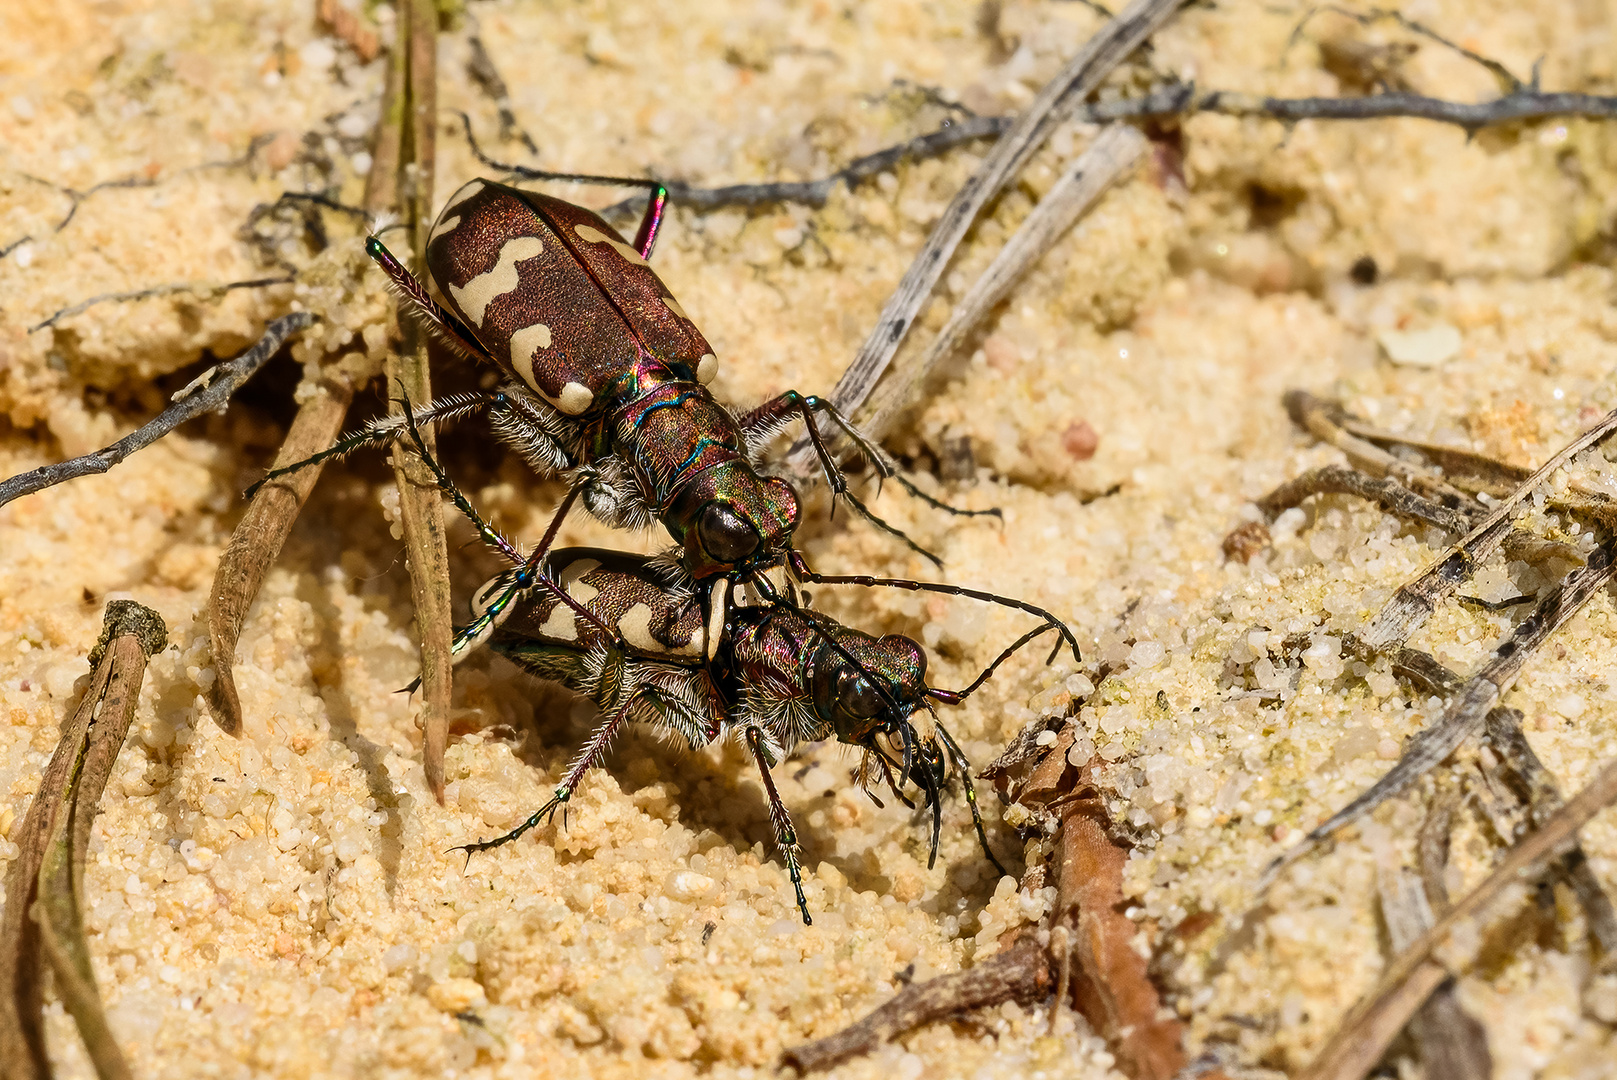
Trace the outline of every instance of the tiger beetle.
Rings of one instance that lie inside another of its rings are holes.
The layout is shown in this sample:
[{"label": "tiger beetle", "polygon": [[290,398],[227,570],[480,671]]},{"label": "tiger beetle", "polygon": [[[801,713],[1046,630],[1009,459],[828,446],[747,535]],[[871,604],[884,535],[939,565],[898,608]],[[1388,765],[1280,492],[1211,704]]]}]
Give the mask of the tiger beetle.
[{"label": "tiger beetle", "polygon": [[[489,647],[535,675],[586,695],[601,708],[601,718],[547,802],[516,828],[499,837],[459,848],[471,854],[509,843],[562,809],[626,723],[635,721],[677,733],[696,751],[728,735],[742,738],[759,770],[778,847],[787,867],[805,925],[812,922],[803,889],[797,835],[770,773],[798,743],[834,737],[865,752],[856,776],[869,795],[871,780],[880,778],[905,805],[915,806],[901,789],[906,780],[918,788],[933,817],[929,868],[935,864],[941,832],[941,790],[951,766],[958,772],[982,850],[1003,876],[1005,872],[989,847],[964,750],[933,714],[933,702],[961,703],[1019,648],[1059,624],[1049,620],[1012,644],[966,688],[956,691],[926,685],[926,656],[918,642],[901,635],[871,636],[790,601],[730,606],[722,626],[712,626],[679,573],[654,558],[589,548],[549,552],[545,569],[563,592],[588,610],[584,618],[549,592],[532,591],[515,605],[488,640]],[[507,586],[508,574],[487,582],[474,599],[474,613]]]},{"label": "tiger beetle", "polygon": [[[679,545],[679,562],[690,579],[720,594],[712,602],[721,612],[729,582],[746,582],[795,556],[790,544],[800,514],[798,496],[788,481],[759,472],[762,449],[791,420],[802,418],[831,489],[874,524],[898,536],[936,563],[938,559],[875,515],[852,492],[826,445],[816,416],[823,413],[887,479],[896,473],[888,458],[824,399],[790,390],[738,417],[719,404],[706,388],[718,368],[713,350],[647,262],[664,219],[669,192],[653,181],[548,172],[546,179],[650,187],[648,205],[632,245],[595,213],[560,199],[486,180],[469,181],[448,200],[428,235],[426,273],[446,307],[372,235],[366,247],[411,310],[462,356],[491,363],[506,377],[498,392],[453,395],[397,417],[382,418],[312,458],[269,473],[260,484],[302,467],[398,437],[406,424],[441,423],[486,412],[496,436],[511,445],[542,475],[566,474],[570,486],[537,548],[473,623],[457,632],[451,651],[457,656],[486,638],[519,595],[541,583],[541,561],[575,500],[610,526],[640,528],[660,520]],[[960,514],[998,513],[950,508],[897,477],[906,490],[934,506]]]},{"label": "tiger beetle", "polygon": [[[604,715],[548,802],[517,828],[492,840],[463,846],[468,855],[512,842],[562,808],[626,722],[644,722],[682,735],[695,750],[727,734],[740,734],[759,768],[779,849],[788,867],[804,923],[811,923],[802,883],[795,831],[769,772],[800,742],[834,737],[866,751],[857,775],[868,795],[881,806],[868,784],[878,773],[898,799],[914,808],[900,788],[907,780],[920,789],[933,818],[929,868],[935,864],[941,829],[941,788],[951,764],[958,770],[982,850],[1003,876],[1004,870],[989,848],[964,751],[933,714],[932,701],[959,704],[986,682],[1003,662],[1049,629],[1060,635],[1047,664],[1073,634],[1054,614],[1024,602],[952,586],[893,579],[812,575],[817,582],[882,584],[962,595],[1015,607],[1044,620],[1007,648],[965,688],[954,692],[925,684],[926,656],[919,644],[898,634],[874,638],[800,604],[790,574],[776,587],[760,572],[736,593],[751,603],[700,603],[694,581],[668,559],[591,549],[550,550],[538,570],[545,589],[521,593],[486,637],[489,646],[534,674],[591,697]],[[495,600],[512,594],[510,582],[529,565],[523,554],[480,515],[430,452],[414,420],[406,420],[407,434],[446,495],[513,567],[488,581],[473,597],[474,622]],[[800,557],[786,564],[795,574]]]}]

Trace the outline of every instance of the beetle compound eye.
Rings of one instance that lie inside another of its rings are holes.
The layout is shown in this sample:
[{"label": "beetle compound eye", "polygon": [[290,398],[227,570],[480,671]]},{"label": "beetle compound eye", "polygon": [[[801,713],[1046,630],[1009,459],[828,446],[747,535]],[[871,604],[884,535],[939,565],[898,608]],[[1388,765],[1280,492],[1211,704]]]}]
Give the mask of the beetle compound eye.
[{"label": "beetle compound eye", "polygon": [[698,537],[703,548],[711,558],[720,563],[733,564],[739,563],[754,553],[759,545],[759,536],[751,525],[723,504],[711,504],[702,511],[697,524]]},{"label": "beetle compound eye", "polygon": [[863,719],[875,716],[882,710],[882,700],[874,686],[862,675],[844,678],[839,694],[839,706],[849,715]]}]

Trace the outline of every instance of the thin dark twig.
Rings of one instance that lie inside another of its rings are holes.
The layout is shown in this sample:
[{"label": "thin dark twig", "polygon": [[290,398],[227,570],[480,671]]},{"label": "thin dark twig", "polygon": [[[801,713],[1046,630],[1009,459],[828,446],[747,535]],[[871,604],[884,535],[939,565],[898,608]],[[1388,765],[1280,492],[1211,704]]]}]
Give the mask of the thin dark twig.
[{"label": "thin dark twig", "polygon": [[250,225],[253,217],[260,217],[264,213],[272,211],[282,203],[291,202],[309,202],[363,220],[371,216],[364,208],[345,204],[329,196],[320,193],[306,192],[282,192],[276,203],[255,207],[249,221]]},{"label": "thin dark twig", "polygon": [[1392,91],[1359,97],[1278,98],[1226,90],[1198,91],[1193,84],[1175,84],[1140,96],[1092,104],[1077,110],[1076,117],[1093,122],[1186,116],[1202,112],[1239,116],[1257,116],[1284,122],[1308,120],[1363,120],[1387,118],[1414,118],[1455,125],[1470,133],[1501,124],[1567,117],[1606,119],[1617,117],[1617,97],[1565,92],[1542,92],[1535,89],[1516,90],[1486,102],[1462,103],[1404,91]]},{"label": "thin dark twig", "polygon": [[0,260],[9,255],[19,247],[33,239],[32,234],[28,234],[0,248]]},{"label": "thin dark twig", "polygon": [[139,290],[101,294],[57,311],[44,320],[28,329],[29,335],[52,326],[61,320],[76,315],[103,302],[125,302],[190,292],[205,296],[217,295],[238,289],[263,287],[291,283],[296,277],[290,274],[281,277],[252,279],[221,284],[198,282],[171,283]]},{"label": "thin dark twig", "polygon": [[[851,187],[908,160],[917,161],[941,155],[956,146],[980,139],[997,137],[1011,126],[1013,117],[969,117],[946,124],[937,131],[911,139],[857,159],[833,173],[813,181],[741,184],[704,188],[673,179],[664,181],[672,200],[685,207],[707,211],[728,206],[752,207],[788,201],[822,207],[837,184],[844,183]],[[468,115],[460,114],[471,153],[484,165],[524,179],[552,179],[553,173],[491,159],[476,141]],[[639,194],[608,208],[607,213],[627,212],[643,205],[646,196]]]},{"label": "thin dark twig", "polygon": [[1332,4],[1327,4],[1312,8],[1294,30],[1288,42],[1288,48],[1296,44],[1308,22],[1321,12],[1333,13],[1349,19],[1363,26],[1370,26],[1379,21],[1394,21],[1411,32],[1435,42],[1483,67],[1496,77],[1507,90],[1513,92],[1529,86],[1535,89],[1537,85],[1536,68],[1532,83],[1525,83],[1499,62],[1475,52],[1445,37],[1423,24],[1391,9],[1373,8],[1363,12],[1358,12]]},{"label": "thin dark twig", "polygon": [[210,368],[203,376],[176,394],[171,405],[158,416],[129,435],[100,451],[43,467],[0,482],[0,505],[77,477],[103,473],[188,420],[208,412],[223,409],[232,395],[280,349],[289,337],[314,323],[314,315],[297,311],[270,322],[260,340],[240,356]]},{"label": "thin dark twig", "polygon": [[1024,1005],[1046,998],[1055,983],[1047,951],[1029,936],[1008,949],[964,971],[941,976],[908,987],[856,1023],[832,1035],[786,1051],[781,1061],[801,1074],[831,1068],[845,1060],[870,1052],[896,1035],[923,1025],[1012,999]]}]

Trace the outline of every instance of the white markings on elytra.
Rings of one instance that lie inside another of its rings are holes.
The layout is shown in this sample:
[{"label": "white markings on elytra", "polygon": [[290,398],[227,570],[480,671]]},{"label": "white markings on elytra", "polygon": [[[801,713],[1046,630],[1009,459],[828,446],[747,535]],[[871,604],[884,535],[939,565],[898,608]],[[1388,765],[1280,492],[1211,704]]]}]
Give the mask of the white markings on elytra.
[{"label": "white markings on elytra", "polygon": [[533,367],[533,360],[537,350],[547,348],[551,345],[552,337],[549,327],[541,323],[519,329],[513,333],[510,342],[512,364],[518,375],[531,387],[538,389]]},{"label": "white markings on elytra", "polygon": [[726,623],[730,582],[722,578],[711,593],[709,615],[706,630],[706,658],[711,663],[715,658]]},{"label": "white markings on elytra", "polygon": [[662,297],[663,302],[673,314],[681,318],[688,319],[688,316],[680,304],[671,296]]},{"label": "white markings on elytra", "polygon": [[696,373],[698,382],[703,385],[710,384],[716,375],[718,365],[715,355],[711,353],[707,353],[700,358],[697,365]]},{"label": "white markings on elytra", "polygon": [[636,603],[618,621],[618,629],[625,642],[634,647],[649,652],[665,651],[666,647],[654,639],[650,632],[651,608],[643,603]]},{"label": "white markings on elytra", "polygon": [[593,393],[589,388],[578,382],[568,382],[563,388],[559,396],[551,401],[559,410],[568,415],[578,415],[588,410],[593,402]]},{"label": "white markings on elytra", "polygon": [[429,237],[429,243],[433,242],[452,231],[462,220],[459,215],[447,216],[440,215],[439,220],[434,226]]},{"label": "white markings on elytra", "polygon": [[449,285],[448,292],[474,326],[481,328],[487,307],[497,298],[516,289],[518,284],[517,262],[539,257],[543,250],[543,242],[537,237],[525,236],[510,240],[501,249],[494,267],[474,277],[463,287]]},{"label": "white markings on elytra", "polygon": [[560,573],[559,583],[566,592],[581,603],[586,605],[599,595],[600,589],[581,580],[601,565],[598,560],[583,558],[567,565]]},{"label": "white markings on elytra", "polygon": [[578,641],[575,612],[566,605],[558,602],[538,631],[540,635],[566,641]]},{"label": "white markings on elytra", "polygon": [[608,244],[630,263],[643,266],[647,265],[646,261],[637,250],[622,241],[588,225],[579,224],[574,226],[575,233],[586,242]]},{"label": "white markings on elytra", "polygon": [[471,198],[483,190],[485,186],[484,182],[480,180],[472,180],[465,184],[449,197],[440,212],[440,219],[456,206]]}]

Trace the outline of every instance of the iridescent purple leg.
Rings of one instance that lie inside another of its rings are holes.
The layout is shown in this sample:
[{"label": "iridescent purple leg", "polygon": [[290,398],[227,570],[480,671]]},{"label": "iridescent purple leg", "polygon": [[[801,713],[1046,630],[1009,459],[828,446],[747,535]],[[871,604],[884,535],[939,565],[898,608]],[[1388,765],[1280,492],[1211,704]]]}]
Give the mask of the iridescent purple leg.
[{"label": "iridescent purple leg", "polygon": [[622,724],[627,720],[630,709],[639,696],[638,692],[631,695],[621,708],[596,727],[590,738],[575,757],[562,783],[555,788],[552,798],[518,827],[503,835],[488,841],[480,841],[450,849],[467,852],[468,860],[473,853],[489,850],[515,840],[563,807],[569,801],[585,774],[599,763]]},{"label": "iridescent purple leg", "polygon": [[423,285],[382,243],[376,236],[369,236],[366,243],[367,254],[375,261],[417,317],[455,350],[470,358],[493,362],[492,357],[465,324],[433,300]]},{"label": "iridescent purple leg", "polygon": [[780,797],[771,776],[769,756],[765,748],[762,729],[750,725],[745,732],[745,738],[759,768],[769,806],[771,821],[775,831],[777,846],[787,866],[794,888],[798,905],[805,925],[812,925],[803,888],[801,868],[798,858],[798,842],[789,814]]}]

